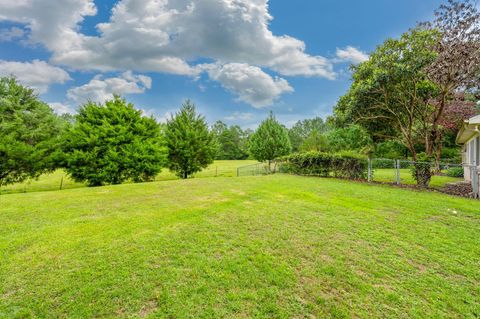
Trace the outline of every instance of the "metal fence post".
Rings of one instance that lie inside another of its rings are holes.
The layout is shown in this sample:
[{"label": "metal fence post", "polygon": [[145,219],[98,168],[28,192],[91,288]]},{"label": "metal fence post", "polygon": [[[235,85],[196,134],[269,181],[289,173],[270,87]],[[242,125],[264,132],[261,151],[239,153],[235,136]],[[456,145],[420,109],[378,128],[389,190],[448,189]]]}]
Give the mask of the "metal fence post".
[{"label": "metal fence post", "polygon": [[62,190],[63,184],[63,175],[61,178],[60,188],[58,189]]},{"label": "metal fence post", "polygon": [[372,161],[370,157],[368,159],[368,182],[372,182]]},{"label": "metal fence post", "polygon": [[399,185],[400,185],[400,160],[396,160],[395,162],[396,174],[396,184]]}]

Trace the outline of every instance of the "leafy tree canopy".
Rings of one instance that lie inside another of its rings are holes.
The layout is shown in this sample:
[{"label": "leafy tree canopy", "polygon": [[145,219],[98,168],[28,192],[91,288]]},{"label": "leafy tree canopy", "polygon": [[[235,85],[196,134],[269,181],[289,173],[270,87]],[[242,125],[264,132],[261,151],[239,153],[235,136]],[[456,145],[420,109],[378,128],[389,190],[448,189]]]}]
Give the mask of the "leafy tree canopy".
[{"label": "leafy tree canopy", "polygon": [[340,118],[349,118],[351,122],[355,122],[363,126],[374,137],[375,141],[390,140],[397,140],[410,150],[412,155],[416,158],[416,143],[428,140],[430,124],[434,110],[428,102],[438,94],[438,87],[428,78],[425,68],[436,59],[437,54],[433,49],[439,34],[433,30],[415,29],[403,35],[400,39],[389,39],[372,53],[369,60],[353,68],[353,83],[347,94],[341,98],[334,111]]},{"label": "leafy tree canopy", "polygon": [[257,161],[270,161],[284,155],[288,155],[292,149],[287,129],[277,121],[272,112],[267,119],[262,122],[250,139],[249,148],[252,155]]},{"label": "leafy tree canopy", "polygon": [[316,117],[311,119],[307,119],[299,121],[288,131],[290,140],[292,145],[292,150],[297,151],[301,149],[303,144],[306,140],[310,138],[309,144],[311,145],[312,139],[319,136],[328,130],[328,126],[321,117]]},{"label": "leafy tree canopy", "polygon": [[206,167],[213,162],[217,151],[217,145],[214,134],[209,132],[207,124],[203,116],[196,114],[195,105],[188,99],[183,105],[180,111],[168,121],[165,134],[168,151],[168,166],[170,170],[174,172],[181,178],[186,178]]},{"label": "leafy tree canopy", "polygon": [[65,135],[65,165],[68,173],[77,181],[86,182],[91,186],[97,186],[105,184],[118,184],[128,180],[139,182],[152,180],[160,171],[165,164],[166,150],[159,126],[154,119],[142,116],[141,111],[134,108],[133,104],[127,102],[116,95],[113,99],[101,104],[90,102],[81,107],[70,130]]},{"label": "leafy tree canopy", "polygon": [[212,127],[212,130],[218,145],[218,151],[215,159],[226,160],[242,160],[248,158],[247,141],[249,136],[249,132],[241,129],[238,125],[234,125],[229,127],[221,121],[217,121]]},{"label": "leafy tree canopy", "polygon": [[357,151],[362,152],[368,148],[372,143],[371,137],[365,129],[358,125],[352,125],[347,127],[334,129],[326,133],[326,138],[328,145],[327,147],[330,152],[351,151]]},{"label": "leafy tree canopy", "polygon": [[65,123],[53,113],[52,109],[46,104],[40,101],[32,89],[22,86],[13,78],[1,77],[0,82],[0,185],[8,184],[22,181],[28,178],[35,178],[43,173],[54,170],[59,156],[58,148],[62,131]]}]

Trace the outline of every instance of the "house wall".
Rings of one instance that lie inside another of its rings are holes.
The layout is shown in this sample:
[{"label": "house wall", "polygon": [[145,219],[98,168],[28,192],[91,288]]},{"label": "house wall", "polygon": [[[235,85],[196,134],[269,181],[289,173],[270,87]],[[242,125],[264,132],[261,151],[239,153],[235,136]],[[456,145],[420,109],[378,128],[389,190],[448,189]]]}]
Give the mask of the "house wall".
[{"label": "house wall", "polygon": [[[480,193],[480,183],[477,182],[480,180],[480,134],[473,137],[466,143],[464,147],[464,151],[462,154],[462,160],[465,165],[464,170],[465,181],[473,183],[471,185],[478,188],[477,192]],[[472,175],[472,170],[473,170],[471,166],[477,166],[476,174],[479,176],[476,176],[476,183],[472,182],[472,178],[475,178]]]}]

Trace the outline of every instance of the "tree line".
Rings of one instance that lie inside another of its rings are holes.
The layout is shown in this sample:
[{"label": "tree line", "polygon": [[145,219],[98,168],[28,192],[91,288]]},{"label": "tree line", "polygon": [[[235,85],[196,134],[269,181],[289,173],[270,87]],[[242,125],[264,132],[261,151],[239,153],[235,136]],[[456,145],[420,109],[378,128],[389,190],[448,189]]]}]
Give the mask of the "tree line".
[{"label": "tree line", "polygon": [[[433,21],[419,24],[396,39],[388,39],[371,53],[369,60],[352,67],[352,85],[335,106],[333,115],[324,120],[318,117],[299,121],[289,130],[271,114],[254,130],[244,130],[237,125],[229,126],[219,120],[210,128],[202,115],[198,115],[192,101],[186,101],[178,112],[164,124],[144,115],[130,103],[118,96],[102,104],[90,102],[80,107],[76,115],[56,116],[47,104],[41,101],[30,88],[20,85],[13,77],[0,78],[0,185],[18,182],[63,167],[74,180],[93,186],[120,183],[127,180],[139,182],[152,180],[164,168],[168,168],[181,178],[187,178],[211,164],[214,159],[254,159],[268,162],[293,152],[321,151],[331,153],[349,151],[370,156],[389,158],[408,158],[421,162],[440,161],[444,158],[458,161],[460,156],[459,147],[455,145],[455,136],[464,119],[478,113],[480,73],[480,14],[473,0],[450,0],[437,10]],[[419,183],[428,183],[433,172],[429,167],[420,166],[413,174]]]},{"label": "tree line", "polygon": [[164,123],[159,123],[152,117],[145,116],[135,106],[119,96],[101,103],[89,102],[79,107],[77,114],[59,116],[29,88],[21,85],[13,77],[2,77],[0,81],[0,186],[23,181],[60,168],[64,169],[76,182],[83,182],[91,186],[121,183],[125,181],[142,182],[153,180],[163,168],[167,168],[181,178],[187,178],[211,164],[216,159],[240,160],[249,158],[267,162],[288,154],[301,151],[319,151],[362,150],[371,142],[365,130],[355,125],[337,128],[319,118],[302,120],[289,129],[280,123],[271,112],[255,131],[249,129],[245,130],[236,125],[228,126],[219,120],[209,127],[204,117],[196,112],[194,103],[187,100],[176,114]]}]

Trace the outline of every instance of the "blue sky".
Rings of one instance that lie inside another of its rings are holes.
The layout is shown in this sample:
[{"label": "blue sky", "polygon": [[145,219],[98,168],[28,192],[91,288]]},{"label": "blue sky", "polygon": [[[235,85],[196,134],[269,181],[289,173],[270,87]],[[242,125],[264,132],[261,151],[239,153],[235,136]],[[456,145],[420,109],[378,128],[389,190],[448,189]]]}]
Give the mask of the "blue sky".
[{"label": "blue sky", "polygon": [[300,119],[328,115],[336,101],[348,88],[350,82],[349,65],[366,59],[369,52],[389,37],[397,37],[419,21],[430,19],[442,1],[424,0],[367,0],[363,1],[311,0],[288,1],[244,0],[137,0],[108,1],[78,0],[60,2],[53,0],[0,1],[0,75],[13,74],[26,84],[35,87],[42,98],[59,112],[73,111],[88,99],[101,101],[115,93],[121,94],[145,112],[163,120],[176,111],[185,99],[191,98],[210,123],[217,120],[252,128],[271,110],[288,126]]}]

